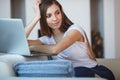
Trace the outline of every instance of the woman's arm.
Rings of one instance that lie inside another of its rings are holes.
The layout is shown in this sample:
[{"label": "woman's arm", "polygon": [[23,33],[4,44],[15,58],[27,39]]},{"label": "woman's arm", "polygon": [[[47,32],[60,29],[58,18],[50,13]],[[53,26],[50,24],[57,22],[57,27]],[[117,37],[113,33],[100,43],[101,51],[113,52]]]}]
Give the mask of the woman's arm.
[{"label": "woman's arm", "polygon": [[26,36],[28,38],[31,32],[39,20],[36,16],[25,28]]},{"label": "woman's arm", "polygon": [[35,26],[40,19],[41,18],[40,13],[39,5],[41,4],[41,0],[37,0],[35,1],[34,10],[36,14],[36,16],[25,28],[26,36],[28,39],[28,37]]},{"label": "woman's arm", "polygon": [[28,40],[28,44],[29,46],[36,45],[43,45],[43,43],[39,40]]},{"label": "woman's arm", "polygon": [[[51,45],[43,45],[45,44],[39,45],[34,45],[30,46],[30,49],[33,51],[37,51],[45,53],[54,54],[58,54],[59,53],[70,46],[75,42],[78,41],[82,41],[83,43],[84,39],[82,35],[81,35],[79,31],[75,30],[70,30],[72,31],[69,31],[68,35],[62,39],[59,43]],[[77,36],[76,37],[76,35],[77,35]]]},{"label": "woman's arm", "polygon": [[[54,54],[58,54],[59,53],[70,46],[75,42],[77,41],[84,42],[84,38],[79,31],[75,30],[71,30],[66,37],[62,39],[59,43],[51,45],[39,44],[41,45],[33,45],[33,43],[31,47],[30,45],[30,49],[34,51],[37,51],[45,53]],[[87,40],[87,42],[88,54],[91,59],[96,60],[96,58],[92,50],[87,37],[85,33],[85,36]],[[38,42],[40,42],[39,40]]]}]

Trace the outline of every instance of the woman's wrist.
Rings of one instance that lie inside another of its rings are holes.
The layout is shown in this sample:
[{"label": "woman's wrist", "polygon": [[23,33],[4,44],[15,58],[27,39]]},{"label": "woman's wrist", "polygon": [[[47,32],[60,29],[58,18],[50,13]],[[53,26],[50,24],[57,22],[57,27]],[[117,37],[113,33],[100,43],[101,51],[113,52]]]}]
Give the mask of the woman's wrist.
[{"label": "woman's wrist", "polygon": [[36,16],[34,19],[34,20],[39,21],[40,19],[40,17]]}]

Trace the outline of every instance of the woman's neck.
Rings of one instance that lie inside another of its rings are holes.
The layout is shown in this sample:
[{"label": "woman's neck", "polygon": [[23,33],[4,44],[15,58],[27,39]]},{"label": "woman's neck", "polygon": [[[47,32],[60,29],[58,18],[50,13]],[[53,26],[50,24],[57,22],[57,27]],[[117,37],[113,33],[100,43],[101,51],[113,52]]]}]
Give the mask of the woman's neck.
[{"label": "woman's neck", "polygon": [[54,30],[53,33],[54,33],[53,36],[57,44],[59,42],[59,40],[60,42],[63,37],[64,33],[59,30]]}]

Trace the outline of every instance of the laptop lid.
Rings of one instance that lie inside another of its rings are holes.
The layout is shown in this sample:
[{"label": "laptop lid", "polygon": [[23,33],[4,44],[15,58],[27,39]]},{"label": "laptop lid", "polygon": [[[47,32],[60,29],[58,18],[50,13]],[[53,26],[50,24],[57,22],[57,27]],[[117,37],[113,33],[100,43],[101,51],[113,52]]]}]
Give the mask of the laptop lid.
[{"label": "laptop lid", "polygon": [[30,55],[30,51],[28,45],[25,33],[23,23],[21,19],[17,19],[5,18],[0,18],[0,53],[11,54],[16,54],[29,56]]}]

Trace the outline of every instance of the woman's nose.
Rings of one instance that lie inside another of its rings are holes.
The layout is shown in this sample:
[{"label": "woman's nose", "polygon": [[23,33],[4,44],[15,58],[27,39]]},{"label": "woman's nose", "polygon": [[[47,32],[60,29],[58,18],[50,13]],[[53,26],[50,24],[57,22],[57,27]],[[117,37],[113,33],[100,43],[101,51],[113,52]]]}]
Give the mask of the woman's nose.
[{"label": "woman's nose", "polygon": [[54,14],[52,19],[54,20],[57,20],[57,18]]}]

